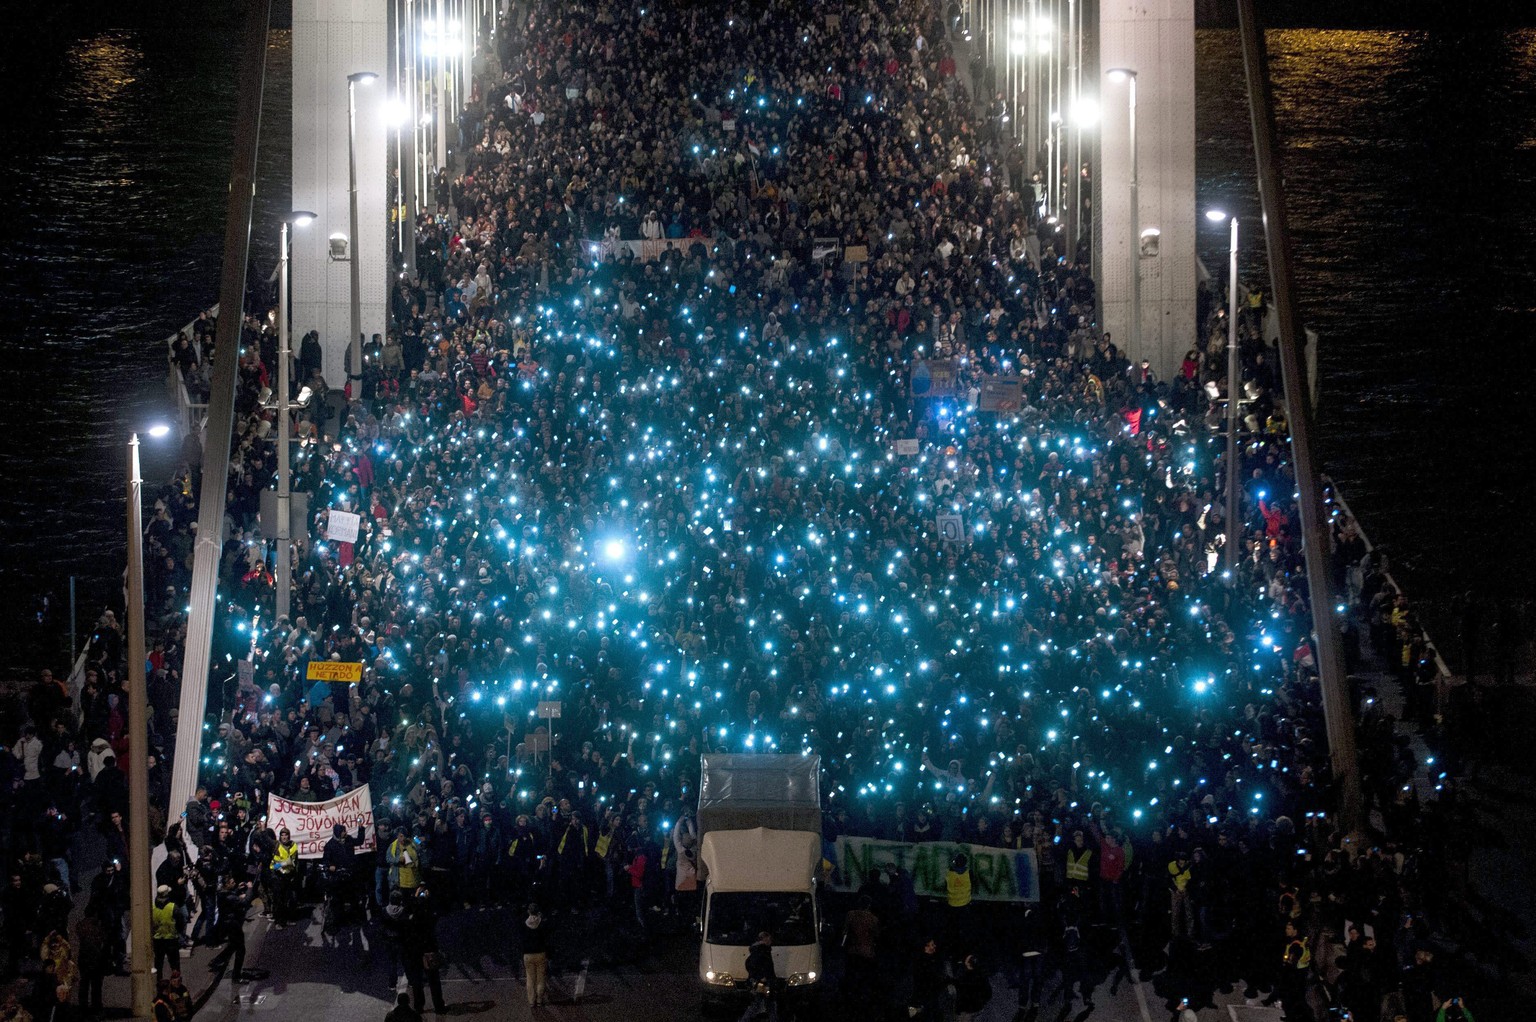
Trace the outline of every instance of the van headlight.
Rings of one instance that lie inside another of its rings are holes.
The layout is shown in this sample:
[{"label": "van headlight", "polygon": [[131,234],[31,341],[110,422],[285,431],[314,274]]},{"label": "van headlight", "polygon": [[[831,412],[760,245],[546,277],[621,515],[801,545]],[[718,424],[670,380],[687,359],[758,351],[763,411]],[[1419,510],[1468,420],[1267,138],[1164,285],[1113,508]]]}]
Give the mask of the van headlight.
[{"label": "van headlight", "polygon": [[812,971],[791,973],[786,982],[788,986],[803,986],[816,982],[819,974],[813,970]]},{"label": "van headlight", "polygon": [[735,983],[734,977],[730,974],[726,972],[717,972],[710,970],[705,973],[705,982],[712,985],[729,986],[733,986]]}]

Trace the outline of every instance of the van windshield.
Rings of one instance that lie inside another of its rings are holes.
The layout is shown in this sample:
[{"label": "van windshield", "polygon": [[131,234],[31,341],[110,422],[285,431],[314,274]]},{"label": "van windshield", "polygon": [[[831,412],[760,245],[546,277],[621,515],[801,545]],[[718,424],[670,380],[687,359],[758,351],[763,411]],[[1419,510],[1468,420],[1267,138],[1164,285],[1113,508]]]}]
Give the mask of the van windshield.
[{"label": "van windshield", "polygon": [[811,896],[803,892],[717,892],[711,895],[709,903],[706,939],[708,943],[731,946],[749,946],[755,942],[759,933],[765,931],[771,933],[775,946],[802,946],[817,943]]}]

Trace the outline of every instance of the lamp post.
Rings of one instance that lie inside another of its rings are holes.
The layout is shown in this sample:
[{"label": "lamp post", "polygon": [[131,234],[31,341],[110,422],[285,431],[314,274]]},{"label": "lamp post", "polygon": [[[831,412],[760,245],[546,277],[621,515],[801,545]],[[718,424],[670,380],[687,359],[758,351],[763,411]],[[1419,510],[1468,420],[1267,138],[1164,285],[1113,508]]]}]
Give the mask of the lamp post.
[{"label": "lamp post", "polygon": [[1130,228],[1128,241],[1131,290],[1129,344],[1130,358],[1141,358],[1141,309],[1140,242],[1136,107],[1137,71],[1126,68],[1114,68],[1106,72],[1111,82],[1128,84],[1128,129],[1130,154],[1129,213]]},{"label": "lamp post", "polygon": [[1222,210],[1211,210],[1206,213],[1207,218],[1215,223],[1230,218],[1228,329],[1228,386],[1226,460],[1226,496],[1225,509],[1227,541],[1224,546],[1224,568],[1235,578],[1240,533],[1238,488],[1239,484],[1238,446],[1239,402],[1241,383],[1241,362],[1238,344],[1237,324],[1238,306],[1238,282],[1237,271],[1239,236],[1239,222],[1236,216],[1229,217]]},{"label": "lamp post", "polygon": [[290,226],[306,226],[315,220],[315,214],[305,211],[294,211],[282,221],[280,245],[278,330],[279,334],[278,377],[278,497],[276,595],[275,618],[287,617],[290,609],[291,585],[291,479],[290,456],[291,409],[290,405],[291,387],[290,371],[292,362],[289,305]]},{"label": "lamp post", "polygon": [[1080,241],[1082,206],[1083,130],[1092,126],[1097,117],[1097,107],[1083,94],[1082,79],[1084,23],[1086,3],[1069,1],[1069,21],[1071,28],[1070,106],[1072,122],[1072,144],[1070,148],[1070,174],[1069,196],[1070,204],[1067,220],[1069,261],[1075,264]]},{"label": "lamp post", "polygon": [[[353,72],[347,76],[349,107],[348,144],[349,166],[349,221],[350,241],[349,248],[350,292],[350,365],[348,369],[348,381],[352,401],[361,399],[362,357],[360,294],[360,259],[356,140],[356,85],[370,83],[378,77],[375,72]],[[285,393],[282,401],[288,401]]]},{"label": "lamp post", "polygon": [[[148,731],[143,572],[142,478],[140,470],[138,434],[132,433],[128,442],[127,493],[127,608],[129,761],[128,766],[129,806],[128,861],[130,905],[130,968],[132,1008],[134,1018],[150,1018],[153,1010],[153,990],[151,941],[152,873],[150,862],[148,772]],[[146,430],[151,437],[162,438],[170,432],[169,426],[157,425]]]},{"label": "lamp post", "polygon": [[1071,116],[1073,139],[1071,158],[1070,202],[1067,216],[1068,234],[1067,246],[1069,258],[1075,263],[1083,230],[1082,220],[1083,132],[1096,126],[1100,115],[1098,104],[1094,99],[1079,94],[1075,100]]},{"label": "lamp post", "polygon": [[445,0],[437,0],[435,28],[436,32],[435,64],[433,71],[434,94],[436,111],[434,121],[436,132],[436,161],[433,174],[447,166],[447,128],[448,124],[446,100],[447,78],[447,50]]}]

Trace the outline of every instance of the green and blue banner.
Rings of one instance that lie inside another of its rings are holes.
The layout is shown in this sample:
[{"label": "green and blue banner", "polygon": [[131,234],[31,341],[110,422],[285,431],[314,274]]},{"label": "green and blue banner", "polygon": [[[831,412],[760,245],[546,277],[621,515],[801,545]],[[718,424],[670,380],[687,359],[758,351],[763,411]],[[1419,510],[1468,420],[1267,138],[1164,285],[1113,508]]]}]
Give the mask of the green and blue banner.
[{"label": "green and blue banner", "polygon": [[918,897],[946,898],[946,873],[955,854],[965,854],[969,861],[973,901],[1038,902],[1040,895],[1037,863],[1033,849],[1021,850],[995,848],[943,841],[916,843],[844,836],[836,841],[834,870],[831,886],[836,890],[857,891],[871,875],[891,864],[911,874]]}]

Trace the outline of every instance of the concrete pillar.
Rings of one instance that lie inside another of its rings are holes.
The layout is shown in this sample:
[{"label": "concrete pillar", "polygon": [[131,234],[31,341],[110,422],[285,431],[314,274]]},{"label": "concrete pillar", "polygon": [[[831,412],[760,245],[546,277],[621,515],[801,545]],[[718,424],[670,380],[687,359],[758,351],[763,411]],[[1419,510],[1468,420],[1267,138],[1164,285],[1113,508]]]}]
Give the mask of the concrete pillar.
[{"label": "concrete pillar", "polygon": [[[1161,379],[1175,375],[1186,351],[1195,344],[1196,272],[1194,21],[1194,0],[1101,0],[1097,91],[1101,97],[1101,167],[1096,168],[1095,198],[1100,202],[1096,233],[1102,242],[1095,261],[1101,270],[1102,322],[1124,354],[1133,360],[1148,359]],[[1130,160],[1127,86],[1106,80],[1106,70],[1123,67],[1136,71],[1139,199],[1139,232],[1133,232],[1129,212]],[[1155,256],[1145,236],[1141,241],[1141,350],[1129,351],[1131,302],[1130,247],[1133,236],[1156,229]]]},{"label": "concrete pillar", "polygon": [[293,336],[295,345],[309,331],[318,329],[324,353],[323,373],[329,386],[338,389],[345,385],[344,358],[350,339],[350,271],[348,262],[331,259],[330,237],[349,234],[348,169],[348,73],[371,70],[382,77],[357,89],[357,135],[359,238],[350,240],[349,257],[359,259],[362,333],[368,337],[385,332],[390,261],[387,152],[387,6],[385,0],[295,0],[293,18],[292,205],[318,215],[310,229],[294,233],[292,258]]}]

